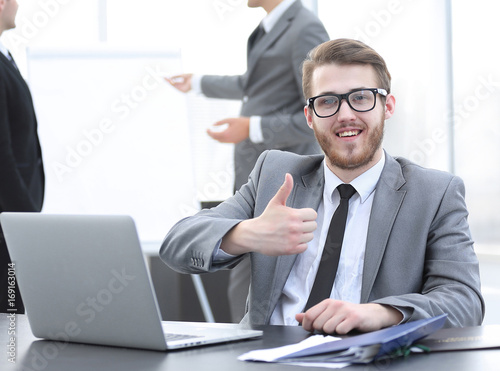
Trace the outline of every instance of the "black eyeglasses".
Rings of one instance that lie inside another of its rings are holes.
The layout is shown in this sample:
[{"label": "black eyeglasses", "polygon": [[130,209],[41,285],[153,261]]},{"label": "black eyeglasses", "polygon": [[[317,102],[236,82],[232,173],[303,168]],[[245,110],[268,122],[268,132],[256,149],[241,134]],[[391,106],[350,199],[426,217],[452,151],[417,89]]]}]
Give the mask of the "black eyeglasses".
[{"label": "black eyeglasses", "polygon": [[358,89],[345,94],[326,94],[313,97],[308,99],[308,105],[312,107],[316,115],[320,118],[326,118],[334,115],[339,111],[342,99],[346,100],[351,109],[358,112],[366,112],[374,109],[376,102],[376,98],[377,94],[381,94],[383,96],[387,96],[387,92],[385,89],[375,88],[369,88],[365,89]]}]

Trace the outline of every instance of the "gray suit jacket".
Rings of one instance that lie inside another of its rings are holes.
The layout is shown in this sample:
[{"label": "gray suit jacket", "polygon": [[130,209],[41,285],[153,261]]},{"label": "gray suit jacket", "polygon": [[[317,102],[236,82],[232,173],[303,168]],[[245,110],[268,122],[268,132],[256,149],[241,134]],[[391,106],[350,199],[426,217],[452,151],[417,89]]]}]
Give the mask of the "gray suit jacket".
[{"label": "gray suit jacket", "polygon": [[[469,326],[481,324],[484,313],[484,303],[481,295],[478,261],[474,251],[467,220],[468,214],[464,199],[464,186],[461,179],[448,173],[423,168],[404,159],[394,159],[386,154],[386,162],[376,188],[369,225],[362,282],[361,303],[372,302],[394,306],[404,314],[404,322],[448,313],[447,326]],[[180,221],[167,235],[160,251],[161,258],[172,268],[185,273],[209,272],[233,266],[238,260],[213,265],[212,254],[220,239],[240,221],[260,215],[282,184],[287,172],[293,175],[294,188],[287,201],[288,207],[317,209],[321,201],[324,186],[323,155],[303,156],[277,151],[268,151],[260,157],[248,183],[234,196],[214,209],[202,211],[195,216]],[[242,321],[254,324],[268,324],[297,255],[272,257],[251,253],[252,276],[246,316]]]},{"label": "gray suit jacket", "polygon": [[319,19],[297,1],[290,6],[270,32],[264,36],[253,48],[249,48],[247,54],[247,70],[243,75],[233,76],[216,76],[208,75],[203,77],[201,83],[202,91],[207,97],[242,100],[241,116],[262,116],[261,122],[264,139],[263,143],[255,144],[248,139],[236,144],[234,153],[235,175],[235,190],[245,183],[259,155],[266,149],[279,149],[301,154],[317,154],[321,153],[312,131],[307,125],[303,110],[305,103],[302,92],[302,62],[311,49],[329,39],[327,32]]}]

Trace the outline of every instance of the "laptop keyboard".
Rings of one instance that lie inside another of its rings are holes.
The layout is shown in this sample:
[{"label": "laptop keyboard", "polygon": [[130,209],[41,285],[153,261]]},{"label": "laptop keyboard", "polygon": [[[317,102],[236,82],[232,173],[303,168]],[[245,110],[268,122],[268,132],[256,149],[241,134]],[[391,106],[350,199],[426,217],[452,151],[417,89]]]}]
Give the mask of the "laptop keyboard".
[{"label": "laptop keyboard", "polygon": [[201,336],[184,334],[172,333],[164,333],[165,339],[166,341],[170,341],[183,340],[193,338],[199,338],[203,336]]}]

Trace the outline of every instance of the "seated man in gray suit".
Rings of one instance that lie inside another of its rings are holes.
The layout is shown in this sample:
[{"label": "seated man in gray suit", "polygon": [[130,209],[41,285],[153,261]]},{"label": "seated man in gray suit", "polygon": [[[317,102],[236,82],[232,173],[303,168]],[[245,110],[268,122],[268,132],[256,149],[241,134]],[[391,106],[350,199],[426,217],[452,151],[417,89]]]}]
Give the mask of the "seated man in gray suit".
[{"label": "seated man in gray suit", "polygon": [[[484,314],[484,303],[480,290],[479,268],[468,226],[463,180],[445,172],[423,168],[402,158],[392,158],[382,148],[384,124],[395,112],[395,99],[390,90],[390,75],[381,56],[363,43],[353,40],[341,39],[324,43],[312,50],[303,66],[303,89],[307,104],[304,110],[307,120],[325,154],[305,156],[271,150],[261,155],[247,183],[231,198],[213,209],[203,211],[176,224],[167,235],[160,250],[161,258],[172,268],[185,273],[204,273],[235,266],[243,257],[250,255],[252,271],[251,283],[244,323],[286,325],[302,324],[305,329],[344,334],[352,330],[371,331],[397,324],[448,313],[446,327],[481,325]],[[344,221],[339,221],[336,209],[338,204],[344,215]],[[317,294],[317,287],[327,288],[327,293]],[[337,262],[331,259],[336,253],[340,255]]]}]

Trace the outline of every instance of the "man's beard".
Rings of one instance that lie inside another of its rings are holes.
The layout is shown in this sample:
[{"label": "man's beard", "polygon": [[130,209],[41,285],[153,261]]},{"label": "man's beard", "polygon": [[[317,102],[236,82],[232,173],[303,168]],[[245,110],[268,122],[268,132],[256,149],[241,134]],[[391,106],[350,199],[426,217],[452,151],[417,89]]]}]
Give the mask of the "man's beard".
[{"label": "man's beard", "polygon": [[354,153],[358,145],[349,143],[346,143],[348,150],[348,155],[343,155],[334,150],[334,145],[331,140],[333,133],[321,133],[317,130],[315,130],[315,136],[330,164],[341,169],[348,170],[357,169],[366,165],[372,161],[378,149],[381,147],[384,134],[384,121],[383,121],[373,129],[368,139],[367,146],[363,148],[359,154],[355,155]]}]

